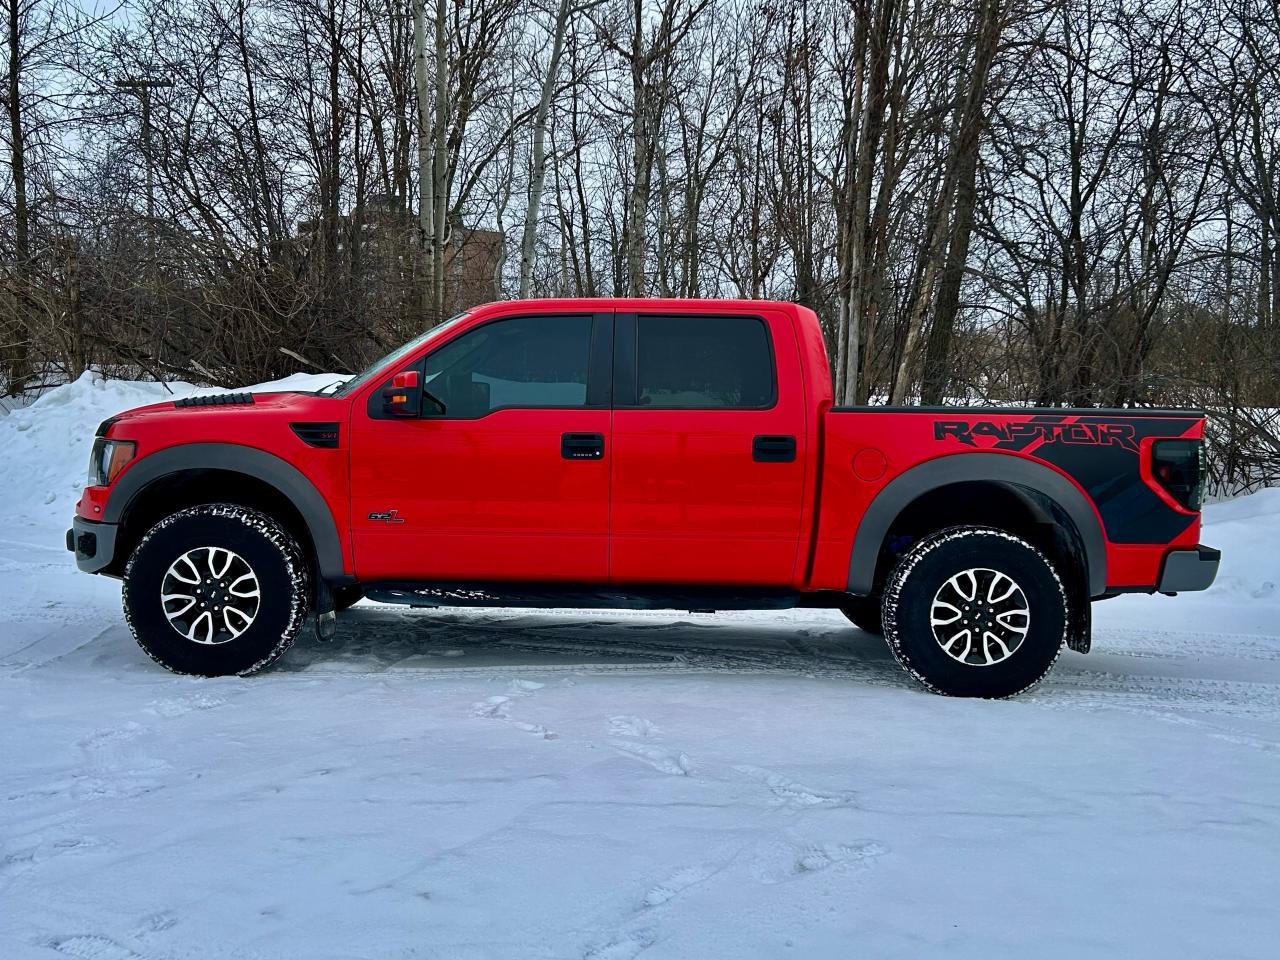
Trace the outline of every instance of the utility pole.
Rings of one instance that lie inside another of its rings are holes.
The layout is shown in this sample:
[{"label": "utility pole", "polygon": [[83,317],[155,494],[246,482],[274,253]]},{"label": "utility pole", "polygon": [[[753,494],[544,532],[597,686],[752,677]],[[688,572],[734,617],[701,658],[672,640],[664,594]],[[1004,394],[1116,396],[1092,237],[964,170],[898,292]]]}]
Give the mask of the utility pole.
[{"label": "utility pole", "polygon": [[137,95],[141,103],[142,111],[142,133],[144,158],[146,174],[148,259],[153,269],[155,264],[155,216],[154,173],[151,134],[151,93],[153,89],[174,87],[172,79],[140,76],[118,78],[115,82],[116,88],[130,91]]}]

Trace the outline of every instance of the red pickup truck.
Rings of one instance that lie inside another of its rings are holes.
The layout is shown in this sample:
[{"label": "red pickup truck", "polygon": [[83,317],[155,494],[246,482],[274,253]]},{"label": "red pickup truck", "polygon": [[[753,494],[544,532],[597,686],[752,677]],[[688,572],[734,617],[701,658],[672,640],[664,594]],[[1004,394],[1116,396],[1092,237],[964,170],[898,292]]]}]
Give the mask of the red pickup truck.
[{"label": "red pickup truck", "polygon": [[709,610],[831,607],[886,638],[901,664],[929,689],[946,694],[995,697],[1021,692],[1046,675],[1064,644],[1085,652],[1090,644],[1090,601],[1127,592],[1171,593],[1208,588],[1217,570],[1219,552],[1199,545],[1203,416],[1190,411],[1002,408],[836,407],[821,327],[812,311],[786,302],[639,300],[508,301],[483,306],[437,326],[350,379],[317,392],[233,393],[152,404],[101,423],[68,545],[82,570],[123,578],[124,613],[142,649],[168,669],[198,675],[247,674],[279,658],[312,614],[322,636],[332,633],[334,614],[362,597],[421,606],[556,606]]}]

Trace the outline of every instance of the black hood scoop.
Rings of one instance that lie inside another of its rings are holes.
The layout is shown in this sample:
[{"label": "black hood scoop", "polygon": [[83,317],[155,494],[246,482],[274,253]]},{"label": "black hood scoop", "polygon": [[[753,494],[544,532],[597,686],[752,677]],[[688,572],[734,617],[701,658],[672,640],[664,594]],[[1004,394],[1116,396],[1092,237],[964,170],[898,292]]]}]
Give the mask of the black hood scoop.
[{"label": "black hood scoop", "polygon": [[187,397],[174,401],[174,407],[178,408],[197,407],[243,405],[251,405],[255,402],[252,394],[247,392],[239,392],[215,395]]}]

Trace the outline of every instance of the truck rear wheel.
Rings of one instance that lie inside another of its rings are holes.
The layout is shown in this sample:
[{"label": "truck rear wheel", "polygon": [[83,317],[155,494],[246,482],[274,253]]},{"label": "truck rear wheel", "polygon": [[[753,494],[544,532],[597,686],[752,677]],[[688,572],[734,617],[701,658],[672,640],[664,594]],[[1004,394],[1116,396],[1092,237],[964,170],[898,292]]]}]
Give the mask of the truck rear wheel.
[{"label": "truck rear wheel", "polygon": [[310,571],[294,538],[273,517],[235,504],[204,504],[180,510],[160,521],[145,534],[132,553],[124,574],[123,601],[126,618],[137,642],[151,658],[173,672],[203,676],[246,675],[264,667],[279,658],[295,639],[311,606]]},{"label": "truck rear wheel", "polygon": [[1049,558],[1025,540],[1001,530],[973,526],[948,528],[918,543],[902,558],[886,583],[882,605],[885,636],[896,658],[909,673],[932,691],[953,696],[1000,698],[1023,692],[1045,676],[1061,652],[1067,630],[1067,601],[1063,585]]}]

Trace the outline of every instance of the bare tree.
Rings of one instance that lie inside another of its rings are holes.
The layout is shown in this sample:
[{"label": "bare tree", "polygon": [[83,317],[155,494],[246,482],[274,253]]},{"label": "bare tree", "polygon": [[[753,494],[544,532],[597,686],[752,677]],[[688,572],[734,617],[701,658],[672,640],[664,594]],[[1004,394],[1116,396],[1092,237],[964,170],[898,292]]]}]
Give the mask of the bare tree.
[{"label": "bare tree", "polygon": [[[817,312],[831,349],[839,403],[967,399],[1113,404],[1197,402],[1222,412],[1213,441],[1223,485],[1249,486],[1271,476],[1274,423],[1250,412],[1280,402],[1280,13],[1275,0],[1153,0],[1142,6],[1119,0],[975,0],[959,5],[906,0],[545,0],[536,9],[515,0],[192,0],[138,0],[127,19],[94,23],[58,0],[6,0],[0,217],[0,385],[12,392],[90,369],[233,384],[276,377],[297,368],[350,370],[452,311],[497,294],[729,296],[797,300]],[[109,82],[125,76],[166,77],[174,86],[148,90],[146,123],[136,95]]]},{"label": "bare tree", "polygon": [[551,16],[551,47],[542,80],[533,124],[530,171],[520,253],[519,295],[524,298],[529,295],[534,264],[536,238],[546,175],[546,143],[549,115],[559,82],[561,66],[568,35],[572,27],[574,17],[598,5],[604,0],[590,0],[586,4],[570,0],[559,0]]}]

